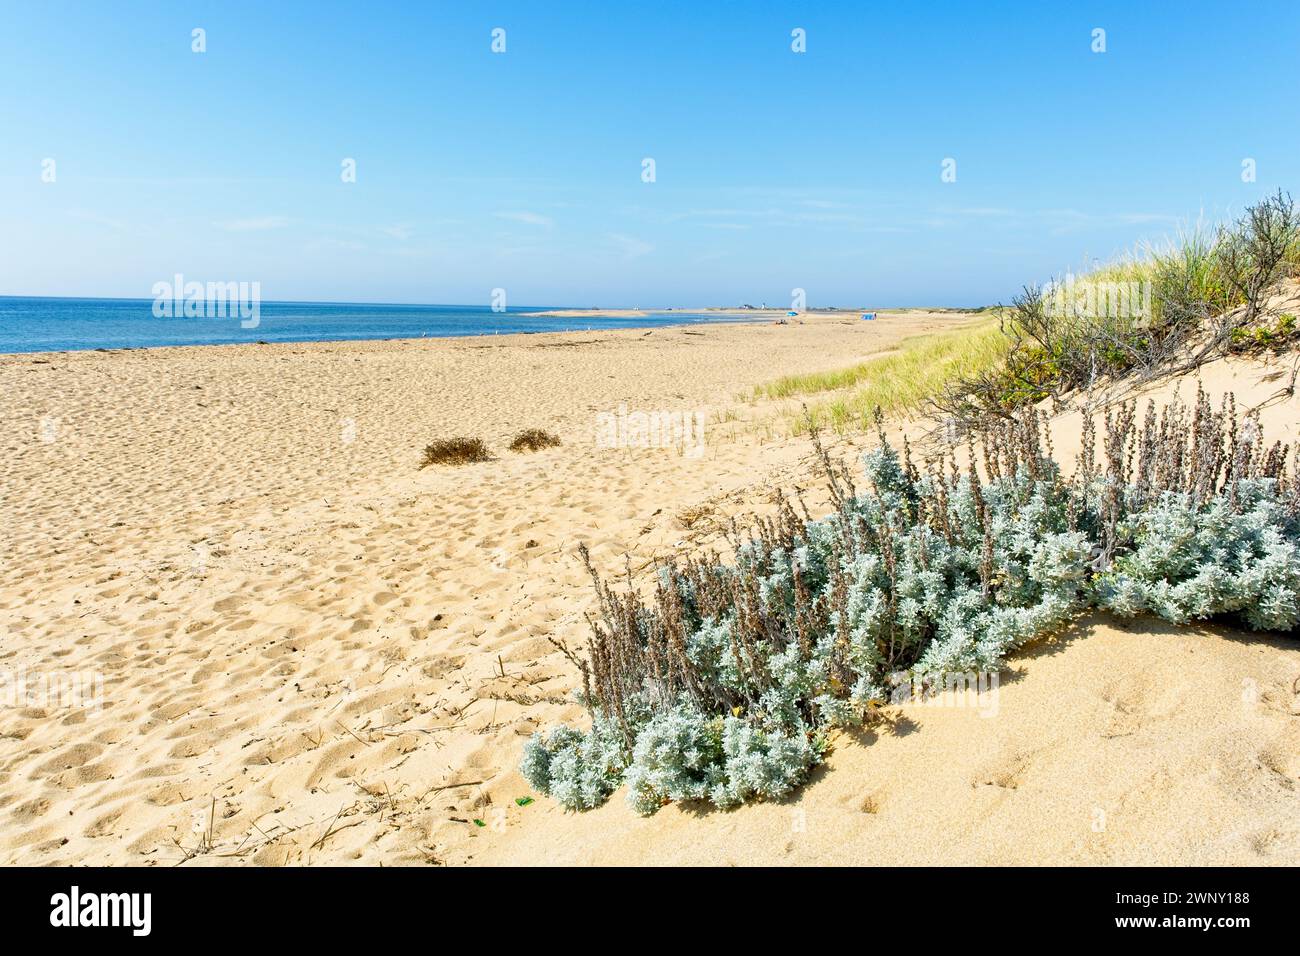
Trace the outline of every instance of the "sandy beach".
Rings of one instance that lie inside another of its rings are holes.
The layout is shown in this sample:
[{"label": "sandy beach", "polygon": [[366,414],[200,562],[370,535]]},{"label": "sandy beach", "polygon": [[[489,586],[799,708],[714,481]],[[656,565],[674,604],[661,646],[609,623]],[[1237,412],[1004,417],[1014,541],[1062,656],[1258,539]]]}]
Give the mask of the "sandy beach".
[{"label": "sandy beach", "polygon": [[[0,480],[2,670],[10,674],[70,672],[102,675],[102,702],[94,708],[11,706],[0,709],[0,862],[172,865],[667,863],[1264,863],[1300,863],[1300,649],[1294,639],[1094,618],[1017,656],[1000,689],[997,713],[919,708],[859,738],[840,736],[828,764],[790,801],[701,814],[670,806],[651,819],[637,818],[619,796],[590,814],[568,814],[530,790],[516,769],[523,741],[537,729],[585,717],[569,695],[578,675],[548,637],[582,648],[592,588],[574,552],[584,542],[602,570],[642,569],[673,549],[717,542],[723,516],[761,513],[776,486],[806,488],[810,505],[824,506],[806,439],[787,437],[774,408],[743,401],[746,389],[784,374],[836,369],[889,350],[906,336],[970,322],[969,315],[908,310],[861,323],[855,313],[805,315],[805,321],[414,341],[227,346],[0,356],[4,467]],[[1278,397],[1280,369],[1220,362],[1204,371],[1207,388],[1259,405],[1270,437],[1296,441],[1296,398]],[[622,411],[705,415],[704,448],[607,448],[597,440],[601,421]],[[417,466],[425,443],[457,434],[484,438],[497,460],[455,468]],[[512,434],[528,427],[554,431],[563,444],[529,455],[506,450]],[[1079,424],[1066,418],[1055,431],[1063,458]],[[836,442],[846,456],[870,439]]]}]

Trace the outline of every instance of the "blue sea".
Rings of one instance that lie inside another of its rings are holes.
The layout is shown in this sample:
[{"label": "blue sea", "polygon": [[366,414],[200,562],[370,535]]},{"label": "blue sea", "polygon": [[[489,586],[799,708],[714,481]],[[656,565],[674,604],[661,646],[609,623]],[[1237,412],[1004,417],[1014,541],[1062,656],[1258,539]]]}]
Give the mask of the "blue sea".
[{"label": "blue sea", "polygon": [[740,317],[681,312],[657,312],[634,318],[596,315],[571,318],[529,316],[524,313],[556,308],[544,306],[511,308],[498,313],[485,306],[356,304],[345,303],[262,302],[256,328],[244,328],[238,314],[223,318],[155,317],[153,299],[125,299],[0,297],[0,353],[135,348],[184,345],[396,339],[631,328],[734,321]]}]

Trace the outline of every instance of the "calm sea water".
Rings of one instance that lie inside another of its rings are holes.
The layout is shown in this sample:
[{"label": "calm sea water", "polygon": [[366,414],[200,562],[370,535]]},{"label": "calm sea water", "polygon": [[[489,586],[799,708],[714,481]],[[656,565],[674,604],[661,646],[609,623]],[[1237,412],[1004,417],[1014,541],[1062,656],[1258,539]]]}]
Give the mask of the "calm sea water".
[{"label": "calm sea water", "polygon": [[362,340],[651,327],[732,321],[736,318],[681,312],[655,313],[635,318],[599,316],[576,318],[531,317],[523,314],[549,307],[512,308],[499,314],[486,307],[427,305],[262,302],[259,322],[256,328],[242,329],[240,317],[216,318],[154,317],[152,299],[115,299],[0,297],[0,353],[125,348],[209,344]]}]

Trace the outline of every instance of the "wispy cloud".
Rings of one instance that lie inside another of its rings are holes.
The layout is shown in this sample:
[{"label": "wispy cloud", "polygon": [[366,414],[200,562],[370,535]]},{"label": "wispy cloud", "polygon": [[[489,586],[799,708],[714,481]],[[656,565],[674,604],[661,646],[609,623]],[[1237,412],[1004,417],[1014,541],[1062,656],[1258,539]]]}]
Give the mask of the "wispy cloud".
[{"label": "wispy cloud", "polygon": [[399,224],[381,227],[380,232],[390,237],[401,241],[405,241],[411,238],[414,234],[414,230],[411,226]]},{"label": "wispy cloud", "polygon": [[312,240],[304,247],[307,252],[332,251],[359,251],[367,248],[363,243],[352,240],[345,240],[329,237],[323,237]]},{"label": "wispy cloud", "polygon": [[537,226],[550,226],[554,223],[551,218],[525,210],[525,211],[498,212],[494,214],[497,218]]},{"label": "wispy cloud", "polygon": [[128,229],[128,224],[121,220],[103,216],[95,212],[81,209],[74,209],[69,211],[68,215],[81,221],[120,230]]},{"label": "wispy cloud", "polygon": [[791,209],[769,206],[750,208],[739,207],[723,208],[694,208],[671,214],[667,218],[667,222],[704,219],[715,219],[714,223],[700,223],[706,228],[738,229],[749,228],[741,223],[744,219],[751,223],[787,227],[812,226],[837,226],[852,227],[866,224],[869,220],[846,204],[823,200],[800,200],[796,205],[801,208]]},{"label": "wispy cloud", "polygon": [[1016,215],[1015,210],[999,207],[940,207],[939,211],[944,214],[954,214],[964,216],[984,218],[997,217],[1010,217]]},{"label": "wispy cloud", "polygon": [[608,237],[619,249],[625,258],[630,259],[641,257],[653,251],[654,245],[636,238],[617,233],[609,233]]},{"label": "wispy cloud", "polygon": [[1146,213],[1124,213],[1119,215],[1119,220],[1126,224],[1145,224],[1154,223],[1173,224],[1179,221],[1178,217],[1166,214]]},{"label": "wispy cloud", "polygon": [[1062,235],[1081,229],[1123,225],[1161,225],[1172,228],[1178,225],[1181,220],[1176,216],[1165,214],[1142,212],[1096,213],[1083,211],[1071,208],[1043,210],[1042,215],[1047,221],[1052,235]]},{"label": "wispy cloud", "polygon": [[220,221],[214,223],[215,227],[231,232],[267,231],[286,227],[290,221],[286,216],[264,216],[252,218]]}]

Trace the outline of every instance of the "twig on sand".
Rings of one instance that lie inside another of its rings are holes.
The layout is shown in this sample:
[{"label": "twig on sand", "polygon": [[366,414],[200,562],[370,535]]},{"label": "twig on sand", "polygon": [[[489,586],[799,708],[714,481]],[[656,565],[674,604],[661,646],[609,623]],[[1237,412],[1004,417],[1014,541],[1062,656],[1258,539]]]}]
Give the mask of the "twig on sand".
[{"label": "twig on sand", "polygon": [[365,746],[370,746],[369,742],[360,737],[353,731],[339,721],[335,721],[339,726]]},{"label": "twig on sand", "polygon": [[576,667],[581,668],[582,662],[568,647],[565,642],[550,635],[547,635],[548,642],[558,649],[570,663]]},{"label": "twig on sand", "polygon": [[431,794],[438,793],[447,790],[480,785],[486,782],[483,780],[472,781],[435,786],[428,789],[419,797],[417,803],[420,803]]},{"label": "twig on sand", "polygon": [[358,825],[365,820],[359,819],[346,824],[335,831],[334,825],[345,808],[340,808],[322,836],[309,847],[309,850],[321,847],[326,839],[334,833],[339,832],[350,827]]}]

